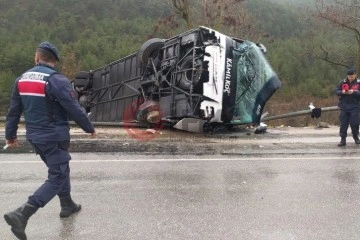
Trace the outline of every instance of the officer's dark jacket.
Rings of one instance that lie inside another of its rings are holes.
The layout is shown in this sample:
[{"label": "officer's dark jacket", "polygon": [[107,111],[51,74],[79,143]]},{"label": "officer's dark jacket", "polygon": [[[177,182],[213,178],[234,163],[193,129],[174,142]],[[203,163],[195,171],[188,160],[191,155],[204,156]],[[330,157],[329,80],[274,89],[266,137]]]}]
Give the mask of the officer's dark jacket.
[{"label": "officer's dark jacket", "polygon": [[26,136],[28,140],[37,141],[62,141],[70,139],[69,128],[69,117],[77,123],[85,132],[90,133],[94,132],[93,126],[76,99],[74,90],[68,79],[55,71],[52,67],[45,64],[38,64],[33,68],[24,73],[23,75],[16,79],[10,103],[8,114],[6,120],[6,139],[8,140],[16,138],[17,130],[21,114],[24,113],[26,129]]},{"label": "officer's dark jacket", "polygon": [[[347,78],[343,80],[341,80],[336,89],[336,93],[339,97],[339,103],[338,105],[341,110],[346,111],[360,111],[360,79],[355,79],[351,84]],[[345,90],[354,90],[353,94],[343,94],[342,92],[343,88]]]}]

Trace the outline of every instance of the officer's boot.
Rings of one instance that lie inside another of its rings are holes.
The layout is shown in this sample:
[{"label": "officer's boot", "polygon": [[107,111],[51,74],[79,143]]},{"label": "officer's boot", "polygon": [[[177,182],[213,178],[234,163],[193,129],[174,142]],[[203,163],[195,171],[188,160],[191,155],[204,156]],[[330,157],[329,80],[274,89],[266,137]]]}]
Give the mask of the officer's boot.
[{"label": "officer's boot", "polygon": [[360,144],[360,141],[358,136],[357,135],[353,135],[354,140],[356,144]]},{"label": "officer's boot", "polygon": [[341,140],[338,144],[338,146],[345,146],[346,144],[346,137],[341,137]]},{"label": "officer's boot", "polygon": [[61,208],[60,217],[65,218],[63,217],[68,217],[73,213],[77,212],[81,210],[81,205],[74,202],[73,201],[70,195],[63,197],[58,197],[60,198],[60,202]]},{"label": "officer's boot", "polygon": [[26,203],[19,208],[11,212],[5,214],[4,217],[7,223],[11,226],[11,230],[18,239],[22,240],[26,240],[27,238],[25,233],[25,229],[29,218],[38,210],[38,208],[27,203]]}]

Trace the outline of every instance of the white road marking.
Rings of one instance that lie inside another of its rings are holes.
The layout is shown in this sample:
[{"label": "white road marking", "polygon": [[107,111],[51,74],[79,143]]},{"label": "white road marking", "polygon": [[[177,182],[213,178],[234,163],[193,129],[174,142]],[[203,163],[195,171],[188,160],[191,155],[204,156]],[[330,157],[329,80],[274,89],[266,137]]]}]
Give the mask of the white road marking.
[{"label": "white road marking", "polygon": [[[94,163],[129,162],[180,162],[213,161],[282,161],[287,160],[287,161],[310,160],[342,160],[340,161],[349,160],[360,160],[360,156],[349,157],[345,156],[337,157],[300,157],[302,156],[296,157],[255,157],[233,158],[176,158],[178,159],[170,158],[146,159],[145,160],[146,156],[144,156],[144,159],[98,159],[100,160],[83,159],[71,160],[70,163]],[[43,164],[42,160],[28,160],[30,161],[22,160],[16,160],[8,161],[10,160],[2,161],[0,159],[0,164],[36,164],[40,163]]]}]

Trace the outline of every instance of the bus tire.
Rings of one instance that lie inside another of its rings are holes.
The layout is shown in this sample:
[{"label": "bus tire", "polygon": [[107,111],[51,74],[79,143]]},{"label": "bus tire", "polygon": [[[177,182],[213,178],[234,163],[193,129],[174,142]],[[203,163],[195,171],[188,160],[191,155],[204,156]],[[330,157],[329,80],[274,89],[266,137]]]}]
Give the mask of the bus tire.
[{"label": "bus tire", "polygon": [[[190,55],[183,60],[179,67],[179,73],[177,73],[177,78],[178,85],[181,89],[186,90],[190,90],[190,89],[192,85],[195,90],[199,83],[201,78],[202,72],[199,68],[194,70],[194,62],[193,57],[194,56]],[[199,66],[200,65],[196,66],[199,67]]]},{"label": "bus tire", "polygon": [[154,52],[160,50],[163,46],[164,48],[165,40],[163,39],[158,38],[154,38],[145,42],[141,47],[138,52],[138,59],[140,62],[141,66],[145,67],[148,62],[148,60],[152,55]]},{"label": "bus tire", "polygon": [[136,118],[141,124],[148,125],[158,124],[161,120],[161,114],[160,107],[158,103],[154,101],[147,101],[142,104],[139,107],[136,113]]},{"label": "bus tire", "polygon": [[77,72],[75,76],[74,85],[75,88],[81,90],[79,91],[84,91],[92,87],[92,74],[91,72],[83,71],[79,71],[81,72]]}]

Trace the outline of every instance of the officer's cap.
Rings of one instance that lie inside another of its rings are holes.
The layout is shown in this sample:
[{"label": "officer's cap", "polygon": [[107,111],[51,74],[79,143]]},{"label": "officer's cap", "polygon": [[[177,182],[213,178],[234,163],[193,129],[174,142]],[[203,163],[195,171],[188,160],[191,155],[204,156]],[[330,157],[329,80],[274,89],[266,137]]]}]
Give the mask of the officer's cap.
[{"label": "officer's cap", "polygon": [[49,52],[53,54],[56,60],[59,61],[59,53],[56,47],[50,43],[48,42],[43,42],[37,47],[40,49],[42,49]]},{"label": "officer's cap", "polygon": [[356,73],[355,69],[350,69],[348,70],[347,71],[347,75],[352,75],[356,74]]}]

